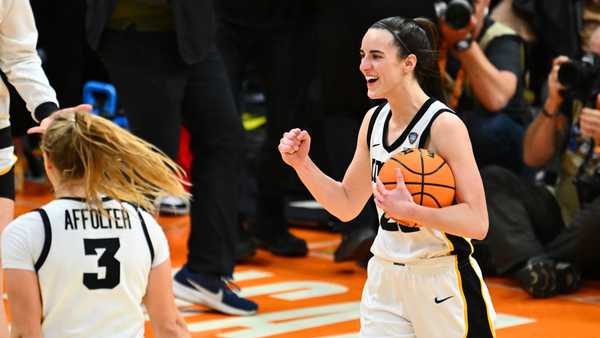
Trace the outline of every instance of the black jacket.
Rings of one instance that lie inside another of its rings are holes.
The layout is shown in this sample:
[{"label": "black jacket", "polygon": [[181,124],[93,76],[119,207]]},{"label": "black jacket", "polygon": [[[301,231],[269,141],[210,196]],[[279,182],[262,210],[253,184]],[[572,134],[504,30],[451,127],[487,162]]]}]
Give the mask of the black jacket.
[{"label": "black jacket", "polygon": [[[176,32],[179,51],[183,61],[189,64],[194,64],[202,60],[210,46],[215,42],[216,26],[216,19],[212,0],[170,0],[169,3],[173,11]],[[102,34],[111,16],[116,4],[116,0],[87,0],[86,23],[86,33],[87,41],[94,50],[98,48]]]},{"label": "black jacket", "polygon": [[579,32],[581,31],[582,23],[583,0],[513,0],[513,7],[516,12],[526,18],[532,25],[541,45],[549,50],[550,54],[554,57],[561,55],[566,55],[572,58],[580,55],[581,48],[579,38]]}]

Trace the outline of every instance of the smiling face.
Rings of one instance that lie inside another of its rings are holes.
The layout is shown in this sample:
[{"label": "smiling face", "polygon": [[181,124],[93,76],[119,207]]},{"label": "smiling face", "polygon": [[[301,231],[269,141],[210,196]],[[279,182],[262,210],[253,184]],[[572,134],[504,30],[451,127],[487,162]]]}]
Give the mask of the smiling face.
[{"label": "smiling face", "polygon": [[412,72],[416,64],[416,57],[412,54],[402,59],[399,55],[399,48],[395,43],[393,35],[388,31],[384,29],[371,28],[367,32],[363,38],[360,51],[361,59],[359,69],[364,76],[367,83],[367,94],[370,99],[379,99],[388,97],[392,91],[400,87],[403,87],[407,80],[414,80]]}]

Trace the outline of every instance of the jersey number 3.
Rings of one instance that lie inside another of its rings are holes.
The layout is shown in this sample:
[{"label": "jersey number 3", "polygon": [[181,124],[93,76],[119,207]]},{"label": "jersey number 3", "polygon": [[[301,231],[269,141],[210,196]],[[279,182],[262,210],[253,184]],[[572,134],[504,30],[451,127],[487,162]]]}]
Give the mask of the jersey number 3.
[{"label": "jersey number 3", "polygon": [[85,255],[98,255],[97,249],[104,249],[97,262],[98,267],[105,268],[105,274],[104,278],[99,278],[97,273],[83,273],[83,283],[89,290],[102,289],[114,289],[120,282],[120,262],[114,257],[120,247],[120,243],[119,238],[102,238],[100,239],[84,239],[84,245]]}]

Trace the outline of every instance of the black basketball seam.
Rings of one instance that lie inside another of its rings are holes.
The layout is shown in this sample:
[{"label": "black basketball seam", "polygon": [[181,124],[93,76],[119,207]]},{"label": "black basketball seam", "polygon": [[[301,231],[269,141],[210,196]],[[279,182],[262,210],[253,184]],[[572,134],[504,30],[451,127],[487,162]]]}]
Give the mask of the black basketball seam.
[{"label": "black basketball seam", "polygon": [[440,170],[446,163],[446,161],[442,159],[442,162],[437,168],[430,172],[426,173],[420,173],[413,170],[405,165],[400,161],[397,159],[393,157],[391,157],[390,160],[392,160],[396,162],[401,165],[407,170],[412,173],[416,175],[424,176],[433,174]]},{"label": "black basketball seam", "polygon": [[[451,186],[442,184],[432,183],[427,182],[423,184],[426,186],[430,186],[444,188],[455,190],[456,189],[455,186]],[[405,185],[419,185],[422,183],[416,182],[405,182]],[[396,182],[381,182],[385,185],[396,184]]]},{"label": "black basketball seam", "polygon": [[428,193],[422,193],[421,199],[421,203],[423,200],[423,196],[428,196],[433,199],[436,204],[439,207],[437,208],[441,208],[441,203],[440,205],[439,201],[435,198],[436,197]]},{"label": "black basketball seam", "polygon": [[[429,193],[422,191],[424,192],[417,192],[411,193],[411,196],[421,195],[421,200],[420,205],[422,205],[423,201],[423,196],[427,196],[433,199],[437,206],[439,208],[443,207],[441,205],[435,196],[430,193]],[[425,185],[436,185],[434,186],[455,190],[455,188],[449,186],[437,185],[429,183],[425,183]],[[410,184],[415,185],[420,183],[412,182],[408,184]],[[383,183],[384,185],[388,184],[395,184],[395,182],[391,183],[389,182],[387,183]],[[454,202],[454,197],[453,199],[453,204]]]},{"label": "black basketball seam", "polygon": [[446,163],[446,161],[442,159],[442,163],[435,169],[432,171],[428,173],[423,173],[423,175],[430,175],[435,173],[441,169]]},{"label": "black basketball seam", "polygon": [[422,174],[411,169],[405,165],[400,161],[392,157],[392,158],[389,159],[392,160],[398,163],[407,170],[412,173],[418,175],[422,175]]},{"label": "black basketball seam", "polygon": [[[424,164],[423,153],[420,149],[419,152],[419,153],[421,165],[421,172],[425,171],[424,170]],[[424,191],[424,175],[421,175],[421,195],[423,195]],[[422,196],[419,204],[422,205],[423,205],[423,199]]]}]

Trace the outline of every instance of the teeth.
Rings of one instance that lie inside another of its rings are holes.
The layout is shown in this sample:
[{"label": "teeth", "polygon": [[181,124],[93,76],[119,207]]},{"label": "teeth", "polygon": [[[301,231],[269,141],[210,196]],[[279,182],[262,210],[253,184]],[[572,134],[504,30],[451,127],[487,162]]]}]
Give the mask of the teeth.
[{"label": "teeth", "polygon": [[367,81],[376,80],[379,78],[375,76],[366,76],[366,79]]}]

